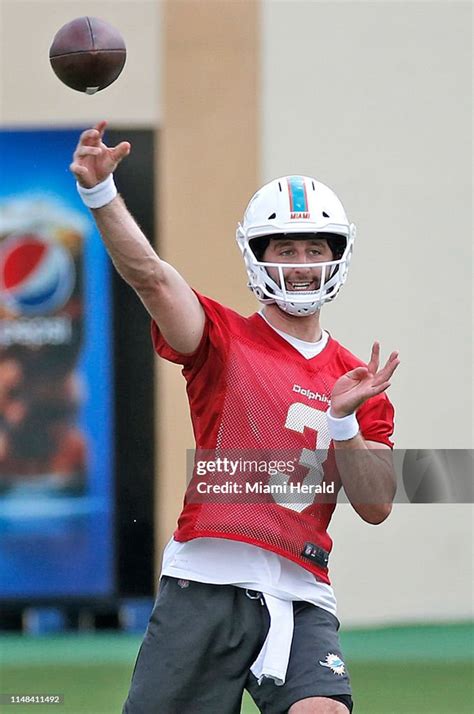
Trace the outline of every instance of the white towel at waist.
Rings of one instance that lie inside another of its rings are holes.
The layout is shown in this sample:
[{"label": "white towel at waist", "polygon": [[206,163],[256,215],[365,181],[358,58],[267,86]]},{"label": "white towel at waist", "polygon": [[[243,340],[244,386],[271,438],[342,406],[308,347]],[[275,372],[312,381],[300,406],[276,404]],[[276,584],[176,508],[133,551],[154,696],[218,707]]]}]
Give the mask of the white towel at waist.
[{"label": "white towel at waist", "polygon": [[251,667],[251,671],[257,679],[260,685],[265,677],[272,678],[278,686],[284,685],[289,660],[294,628],[293,604],[292,600],[285,600],[266,594],[262,594],[269,612],[270,620],[270,625],[268,633],[259,655]]}]

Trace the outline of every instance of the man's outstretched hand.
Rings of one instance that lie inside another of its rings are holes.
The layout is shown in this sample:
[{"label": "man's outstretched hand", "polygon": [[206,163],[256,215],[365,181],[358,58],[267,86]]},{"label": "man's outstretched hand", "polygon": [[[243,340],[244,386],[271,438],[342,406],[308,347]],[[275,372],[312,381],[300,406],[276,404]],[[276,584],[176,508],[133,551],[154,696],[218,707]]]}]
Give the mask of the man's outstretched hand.
[{"label": "man's outstretched hand", "polygon": [[374,342],[370,360],[366,367],[362,366],[348,372],[337,380],[332,390],[330,411],[333,417],[340,418],[355,412],[358,408],[370,398],[385,391],[390,385],[390,379],[400,362],[397,351],[392,352],[383,368],[379,369],[380,347],[379,342]]},{"label": "man's outstretched hand", "polygon": [[124,141],[113,147],[109,147],[102,141],[107,122],[102,120],[94,128],[84,131],[81,135],[73,157],[73,161],[70,166],[70,170],[75,176],[79,184],[85,188],[91,188],[103,181],[114,171],[123,158],[131,152],[131,146],[129,142]]}]

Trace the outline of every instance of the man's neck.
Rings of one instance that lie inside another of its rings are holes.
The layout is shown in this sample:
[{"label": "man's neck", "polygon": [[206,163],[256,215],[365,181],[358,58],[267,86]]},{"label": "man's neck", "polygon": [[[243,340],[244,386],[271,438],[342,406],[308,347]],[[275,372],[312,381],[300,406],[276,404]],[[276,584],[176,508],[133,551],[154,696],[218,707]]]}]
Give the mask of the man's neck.
[{"label": "man's neck", "polygon": [[289,335],[308,342],[317,342],[321,339],[322,333],[319,318],[319,311],[312,315],[304,316],[293,316],[284,312],[275,304],[272,304],[264,306],[263,313],[268,322],[275,328]]}]

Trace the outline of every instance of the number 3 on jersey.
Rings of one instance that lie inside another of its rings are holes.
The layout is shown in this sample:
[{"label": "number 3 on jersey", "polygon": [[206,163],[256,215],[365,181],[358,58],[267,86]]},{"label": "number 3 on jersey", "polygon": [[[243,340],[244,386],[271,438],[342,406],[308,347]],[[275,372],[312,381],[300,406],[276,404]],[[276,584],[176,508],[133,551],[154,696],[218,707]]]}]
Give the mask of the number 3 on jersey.
[{"label": "number 3 on jersey", "polygon": [[[331,439],[328,430],[325,412],[301,403],[297,402],[290,405],[286,418],[285,427],[293,431],[303,434],[306,428],[315,431],[314,449],[303,448],[298,463],[309,470],[302,483],[313,488],[321,483],[324,475],[323,464],[326,459]],[[301,495],[297,493],[293,494],[286,488],[282,494],[278,494],[278,489],[275,489],[275,501],[283,506],[300,512],[309,506],[312,501],[309,493],[305,502],[300,502]],[[269,482],[271,486],[277,485],[286,486],[289,480],[289,475],[278,472],[271,476]]]}]

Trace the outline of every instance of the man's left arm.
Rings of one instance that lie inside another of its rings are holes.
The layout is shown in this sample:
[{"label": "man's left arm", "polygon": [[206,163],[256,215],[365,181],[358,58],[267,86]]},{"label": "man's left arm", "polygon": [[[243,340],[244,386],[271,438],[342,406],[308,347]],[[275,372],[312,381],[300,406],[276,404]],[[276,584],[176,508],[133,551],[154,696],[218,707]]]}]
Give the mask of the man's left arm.
[{"label": "man's left arm", "polygon": [[356,411],[371,398],[385,392],[390,385],[390,380],[399,363],[398,352],[392,352],[384,367],[379,369],[380,346],[376,341],[372,348],[371,358],[367,366],[358,367],[339,378],[332,389],[331,405],[328,415],[329,428],[334,443],[336,462],[344,489],[353,507],[363,520],[373,524],[378,524],[384,521],[390,513],[396,489],[396,482],[391,449],[387,444],[375,441],[365,440],[359,431],[359,427],[356,417]]},{"label": "man's left arm", "polygon": [[392,452],[391,448],[385,444],[366,440],[359,434],[352,438],[344,441],[334,441],[337,468],[346,494],[355,510],[363,520],[374,525],[383,522],[390,514],[396,490],[396,478],[393,465]]}]

